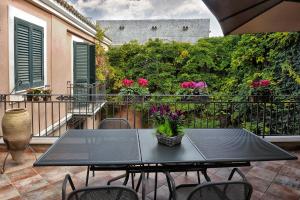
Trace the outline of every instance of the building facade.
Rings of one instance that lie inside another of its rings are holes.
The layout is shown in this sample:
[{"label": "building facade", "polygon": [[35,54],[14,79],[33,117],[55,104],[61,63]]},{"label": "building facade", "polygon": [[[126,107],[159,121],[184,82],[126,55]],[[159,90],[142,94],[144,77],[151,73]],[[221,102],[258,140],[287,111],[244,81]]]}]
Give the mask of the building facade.
[{"label": "building facade", "polygon": [[161,20],[97,20],[97,23],[105,30],[105,34],[112,40],[112,45],[121,45],[130,41],[135,40],[141,43],[145,43],[150,39],[158,38],[167,41],[175,41],[195,43],[199,38],[209,37],[210,27],[210,19],[163,19]]},{"label": "building facade", "polygon": [[[10,101],[20,101],[17,105],[21,107],[26,106],[33,117],[33,133],[47,133],[48,129],[54,130],[54,124],[59,123],[66,123],[72,116],[63,104],[52,107],[52,113],[46,111],[49,106],[45,104],[43,108],[34,107],[35,104],[25,104],[26,100],[21,94],[26,94],[26,90],[38,88],[50,88],[53,94],[68,94],[70,91],[68,85],[77,83],[92,84],[95,82],[95,43],[97,42],[95,37],[96,31],[95,25],[89,21],[71,6],[62,0],[0,0],[0,68],[1,72],[0,85],[0,94],[15,94],[6,99]],[[12,103],[0,105],[0,119],[4,112],[4,110],[14,106]],[[109,47],[111,41],[106,37],[101,42],[105,49]],[[41,122],[35,125],[35,121]]]}]

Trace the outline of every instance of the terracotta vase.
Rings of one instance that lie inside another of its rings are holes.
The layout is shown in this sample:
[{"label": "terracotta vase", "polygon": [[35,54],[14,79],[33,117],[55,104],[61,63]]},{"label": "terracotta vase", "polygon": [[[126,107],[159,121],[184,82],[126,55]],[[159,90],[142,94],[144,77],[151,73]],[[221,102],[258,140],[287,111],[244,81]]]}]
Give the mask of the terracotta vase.
[{"label": "terracotta vase", "polygon": [[13,159],[14,160],[19,163],[22,163],[23,159],[23,153],[30,141],[31,137],[31,123],[30,116],[27,110],[22,108],[18,108],[14,109],[10,109],[6,111],[3,117],[2,122],[3,139]]}]

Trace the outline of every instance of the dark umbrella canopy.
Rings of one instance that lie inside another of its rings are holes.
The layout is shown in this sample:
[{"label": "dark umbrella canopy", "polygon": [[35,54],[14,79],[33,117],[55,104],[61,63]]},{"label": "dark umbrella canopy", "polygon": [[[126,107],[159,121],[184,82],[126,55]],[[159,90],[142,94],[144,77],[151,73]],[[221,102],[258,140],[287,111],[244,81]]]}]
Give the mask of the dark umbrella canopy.
[{"label": "dark umbrella canopy", "polygon": [[224,35],[233,34],[253,33],[264,32],[289,32],[300,31],[300,0],[203,0],[203,1],[211,11],[215,15],[221,26],[223,31]]}]

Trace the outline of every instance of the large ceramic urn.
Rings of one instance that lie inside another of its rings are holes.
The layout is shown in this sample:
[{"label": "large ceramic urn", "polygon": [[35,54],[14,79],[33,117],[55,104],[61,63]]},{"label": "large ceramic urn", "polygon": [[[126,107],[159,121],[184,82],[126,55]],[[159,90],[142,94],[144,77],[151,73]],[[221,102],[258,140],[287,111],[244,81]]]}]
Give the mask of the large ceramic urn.
[{"label": "large ceramic urn", "polygon": [[31,137],[31,123],[30,116],[27,110],[22,108],[17,108],[15,109],[10,109],[6,111],[3,117],[2,122],[3,139],[12,157],[16,162],[21,163],[23,160],[23,153],[30,141]]}]

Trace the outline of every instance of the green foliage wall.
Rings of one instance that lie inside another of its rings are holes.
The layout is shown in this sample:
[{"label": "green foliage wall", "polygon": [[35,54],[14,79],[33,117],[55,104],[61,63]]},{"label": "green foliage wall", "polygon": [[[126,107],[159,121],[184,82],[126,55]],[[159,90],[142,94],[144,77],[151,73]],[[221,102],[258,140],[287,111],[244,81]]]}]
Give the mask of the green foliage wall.
[{"label": "green foliage wall", "polygon": [[109,81],[109,92],[118,92],[120,85],[120,80],[126,77],[134,79],[141,77],[147,78],[150,82],[150,92],[154,93],[171,94],[175,94],[179,87],[179,83],[185,81],[206,81],[209,87],[210,94],[219,97],[225,98],[229,97],[238,100],[244,100],[250,93],[249,83],[258,76],[262,78],[271,80],[273,90],[276,95],[299,95],[300,73],[300,48],[299,33],[273,33],[271,34],[262,34],[235,36],[231,36],[201,39],[195,44],[172,42],[164,42],[160,40],[149,40],[146,44],[142,45],[134,41],[119,47],[114,47],[109,50],[107,54],[109,58],[110,65],[116,69],[117,76]]}]

